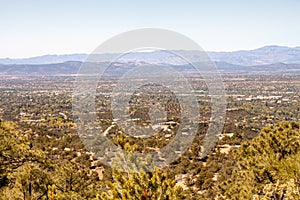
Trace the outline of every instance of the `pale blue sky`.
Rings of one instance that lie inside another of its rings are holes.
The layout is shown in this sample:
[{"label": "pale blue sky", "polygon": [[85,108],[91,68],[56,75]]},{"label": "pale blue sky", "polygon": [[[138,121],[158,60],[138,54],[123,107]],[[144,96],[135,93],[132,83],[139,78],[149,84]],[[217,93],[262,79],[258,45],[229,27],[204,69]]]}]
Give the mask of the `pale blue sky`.
[{"label": "pale blue sky", "polygon": [[0,58],[9,57],[27,57],[50,54],[89,53],[95,49],[99,44],[112,36],[128,30],[147,27],[164,28],[179,32],[189,37],[195,41],[207,51],[230,51],[242,49],[252,49],[267,45],[300,46],[300,0],[251,0],[245,1],[239,0],[208,0],[204,1],[190,0],[183,1],[171,0],[96,0],[83,0],[79,1],[73,0],[51,0],[47,1],[37,0],[0,0]]}]

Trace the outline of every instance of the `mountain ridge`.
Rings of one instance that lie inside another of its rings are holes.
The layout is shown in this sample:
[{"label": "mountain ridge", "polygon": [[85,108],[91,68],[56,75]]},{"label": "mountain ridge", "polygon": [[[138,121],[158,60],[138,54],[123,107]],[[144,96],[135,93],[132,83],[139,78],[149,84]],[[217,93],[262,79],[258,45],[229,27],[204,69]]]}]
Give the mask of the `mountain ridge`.
[{"label": "mountain ridge", "polygon": [[[300,47],[290,47],[284,46],[270,45],[251,50],[241,50],[229,52],[220,51],[222,52],[208,51],[207,53],[212,61],[224,62],[236,65],[250,66],[259,65],[264,65],[282,62],[283,63],[290,64],[300,63]],[[80,53],[75,54],[51,55],[46,55],[27,58],[4,58],[0,59],[0,64],[46,64],[63,63],[69,61],[78,61],[83,62],[88,56],[88,54]],[[101,54],[102,58],[103,59],[108,61],[115,57],[116,54]],[[185,53],[193,54],[193,51],[185,51]],[[162,57],[162,55],[157,54],[157,59]],[[139,53],[135,54],[138,55]]]},{"label": "mountain ridge", "polygon": [[[78,72],[82,63],[78,61],[69,61],[64,63],[42,64],[9,64],[11,65],[0,64],[0,75],[9,76],[49,76],[66,75],[64,76],[76,75]],[[221,74],[273,74],[300,74],[300,64],[288,64],[279,62],[265,65],[259,65],[247,66],[237,65],[229,63],[214,61],[216,67]],[[122,63],[118,62],[113,64],[113,67],[108,70],[110,75],[114,76],[118,76],[136,66],[143,64],[147,65],[147,63],[137,63],[133,62],[127,63]],[[195,70],[192,65],[168,65],[172,68],[183,73],[191,75],[195,72]],[[106,65],[109,63],[102,63]]]}]

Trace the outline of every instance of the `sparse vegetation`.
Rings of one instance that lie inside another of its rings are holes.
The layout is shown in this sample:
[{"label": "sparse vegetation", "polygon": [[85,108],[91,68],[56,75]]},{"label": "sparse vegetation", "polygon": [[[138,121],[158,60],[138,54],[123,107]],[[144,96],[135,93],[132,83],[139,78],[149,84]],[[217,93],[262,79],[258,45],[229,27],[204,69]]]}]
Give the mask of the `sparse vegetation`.
[{"label": "sparse vegetation", "polygon": [[[205,86],[201,80],[190,80],[201,93],[198,98],[201,116],[197,136],[188,150],[178,159],[165,168],[155,170],[150,173],[143,172],[139,174],[122,172],[113,170],[99,162],[92,152],[85,148],[77,133],[76,126],[73,120],[71,87],[74,80],[72,77],[46,77],[42,80],[30,77],[22,79],[2,79],[0,110],[1,119],[0,126],[0,199],[134,199],[281,199],[297,199],[299,195],[299,122],[280,123],[284,121],[296,121],[300,120],[298,104],[299,98],[298,90],[299,80],[297,75],[283,76],[277,75],[264,77],[260,76],[237,76],[229,75],[224,77],[228,96],[228,104],[226,120],[223,132],[219,136],[219,141],[212,153],[203,158],[199,156],[203,139],[209,124],[210,112],[210,106]],[[180,124],[180,117],[172,117],[172,111],[168,116],[168,123],[163,125],[153,136],[146,139],[136,138],[127,135],[113,122],[109,104],[109,99],[100,94],[97,99],[99,123],[103,130],[107,130],[108,137],[117,144],[128,150],[133,147],[134,151],[143,152],[155,151],[168,144],[175,134]],[[131,117],[138,118],[147,114],[147,107]],[[103,81],[105,87],[109,88],[114,81]],[[176,109],[176,105],[166,104],[166,108]],[[137,122],[142,125],[150,119],[146,118]]]}]

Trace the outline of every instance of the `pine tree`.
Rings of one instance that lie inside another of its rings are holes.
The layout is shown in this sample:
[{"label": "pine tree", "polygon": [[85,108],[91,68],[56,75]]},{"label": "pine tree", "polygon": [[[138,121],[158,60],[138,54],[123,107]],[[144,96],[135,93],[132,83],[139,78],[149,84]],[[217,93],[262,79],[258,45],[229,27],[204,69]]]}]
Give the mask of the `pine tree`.
[{"label": "pine tree", "polygon": [[47,182],[46,173],[43,172],[41,166],[45,164],[45,154],[41,151],[33,149],[30,144],[29,138],[31,133],[30,131],[26,132],[20,130],[16,124],[12,122],[4,122],[0,119],[0,195],[3,199],[20,196],[20,198],[25,199],[35,199],[32,197],[38,197],[42,196],[46,193],[47,189]]},{"label": "pine tree", "polygon": [[[121,170],[119,168],[113,169],[113,181],[107,182],[107,191],[102,193],[97,196],[96,200],[112,200],[116,199],[133,200],[139,199],[142,200],[158,199],[161,200],[169,200],[184,199],[185,197],[182,193],[182,189],[180,186],[176,186],[176,180],[168,179],[166,173],[159,169],[151,171],[145,171],[141,169],[138,173],[135,168],[131,166],[127,166]],[[133,153],[136,149],[135,145],[131,146],[127,143],[124,135],[122,135],[116,139],[116,143],[122,148],[129,152]],[[128,156],[132,158],[131,154]]]},{"label": "pine tree", "polygon": [[98,176],[96,172],[92,172],[89,168],[82,165],[74,161],[63,161],[56,165],[55,170],[53,176],[53,180],[55,187],[55,197],[58,199],[64,199],[68,200],[71,199],[78,200],[82,199],[82,200],[91,198],[95,197],[97,192],[101,192],[103,190],[103,186],[102,182],[98,180]]},{"label": "pine tree", "polygon": [[243,143],[241,147],[233,153],[233,157],[232,159],[236,161],[236,165],[233,169],[231,176],[226,178],[224,182],[219,185],[218,194],[218,199],[292,199],[300,199],[299,193],[300,183],[300,133],[299,124],[293,122],[291,123],[283,123],[273,127],[268,127],[262,130],[259,136],[251,141]]},{"label": "pine tree", "polygon": [[63,199],[70,200],[68,199],[84,200],[96,197],[96,194],[103,191],[104,185],[101,181],[98,180],[98,175],[89,168],[86,164],[82,164],[73,160],[70,161],[66,159],[58,160],[56,161],[47,159],[47,152],[35,149],[32,147],[30,139],[32,133],[29,131],[24,131],[19,129],[16,123],[8,122],[4,122],[0,119],[0,200],[17,199],[31,200],[44,199],[50,199],[54,200]]}]

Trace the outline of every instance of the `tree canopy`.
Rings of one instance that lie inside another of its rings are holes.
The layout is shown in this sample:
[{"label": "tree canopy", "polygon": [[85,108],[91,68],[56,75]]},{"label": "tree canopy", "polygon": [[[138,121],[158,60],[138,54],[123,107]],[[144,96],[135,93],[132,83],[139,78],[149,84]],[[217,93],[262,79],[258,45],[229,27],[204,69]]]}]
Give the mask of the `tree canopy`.
[{"label": "tree canopy", "polygon": [[236,163],[235,167],[233,168],[231,176],[224,178],[227,179],[218,186],[218,199],[300,199],[300,133],[299,124],[294,122],[290,123],[284,123],[268,127],[263,129],[258,137],[249,142],[244,142],[240,148],[233,152],[232,158]]}]

